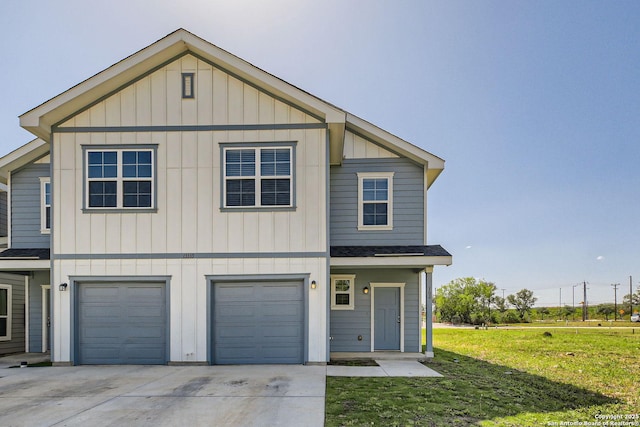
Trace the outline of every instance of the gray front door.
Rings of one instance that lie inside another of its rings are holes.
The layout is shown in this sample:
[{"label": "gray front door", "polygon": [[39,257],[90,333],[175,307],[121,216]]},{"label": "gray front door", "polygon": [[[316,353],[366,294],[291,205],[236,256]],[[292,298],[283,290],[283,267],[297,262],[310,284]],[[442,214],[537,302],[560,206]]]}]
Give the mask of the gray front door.
[{"label": "gray front door", "polygon": [[167,324],[166,317],[166,285],[159,283],[117,283],[82,283],[78,285],[77,347],[79,364],[165,364],[167,360],[166,353]]},{"label": "gray front door", "polygon": [[374,341],[374,350],[400,350],[400,288],[394,287],[389,288],[383,287],[379,287],[375,289],[374,299],[374,326],[375,330]]},{"label": "gray front door", "polygon": [[213,364],[304,364],[304,296],[302,282],[233,282],[231,283],[215,283],[213,293],[213,309],[212,318],[213,322],[212,351]]}]

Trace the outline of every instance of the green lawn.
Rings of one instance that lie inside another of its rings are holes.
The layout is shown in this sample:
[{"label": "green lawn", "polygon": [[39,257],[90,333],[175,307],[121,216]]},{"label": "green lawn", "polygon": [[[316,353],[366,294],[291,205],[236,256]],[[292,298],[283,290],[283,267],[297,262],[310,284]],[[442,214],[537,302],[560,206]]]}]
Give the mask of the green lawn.
[{"label": "green lawn", "polygon": [[[424,426],[490,425],[516,426],[545,425],[560,421],[597,423],[602,415],[632,416],[640,412],[640,331],[605,329],[547,329],[553,336],[545,337],[540,329],[511,330],[434,329],[435,359],[426,365],[443,374],[445,378],[327,378],[326,426],[372,425],[385,426],[419,425]],[[640,420],[629,418],[627,422],[640,426]]]}]

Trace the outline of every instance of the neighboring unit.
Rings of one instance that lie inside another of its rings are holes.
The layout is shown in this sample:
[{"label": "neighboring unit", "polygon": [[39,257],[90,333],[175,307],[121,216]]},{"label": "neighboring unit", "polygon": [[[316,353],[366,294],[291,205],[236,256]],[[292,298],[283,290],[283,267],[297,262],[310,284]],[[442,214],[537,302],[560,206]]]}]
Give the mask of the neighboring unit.
[{"label": "neighboring unit", "polygon": [[[427,190],[445,167],[443,160],[291,85],[184,30],[180,29],[19,117],[21,125],[39,138],[0,160],[0,169],[7,177],[11,206],[9,256],[0,262],[1,271],[19,270],[29,294],[28,332],[31,351],[44,350],[46,293],[35,292],[52,284],[52,361],[61,364],[137,364],[204,363],[212,364],[327,363],[332,353],[423,352],[431,357],[431,281],[433,265],[450,265],[452,256],[438,245],[427,245]],[[421,303],[426,307],[427,342],[421,340]]]}]

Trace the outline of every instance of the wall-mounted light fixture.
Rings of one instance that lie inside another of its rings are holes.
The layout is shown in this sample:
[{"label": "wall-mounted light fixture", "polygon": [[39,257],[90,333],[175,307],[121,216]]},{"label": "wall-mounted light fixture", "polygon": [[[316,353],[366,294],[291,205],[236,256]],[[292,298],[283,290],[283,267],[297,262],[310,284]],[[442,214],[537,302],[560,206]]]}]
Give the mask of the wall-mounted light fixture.
[{"label": "wall-mounted light fixture", "polygon": [[59,291],[66,291],[67,289],[67,285],[68,287],[67,283],[63,283],[59,285]]},{"label": "wall-mounted light fixture", "polygon": [[366,294],[370,293],[369,292],[369,289],[366,285],[363,289],[363,293]]},{"label": "wall-mounted light fixture", "polygon": [[317,285],[316,281],[314,279],[311,283],[311,289],[316,289]]}]

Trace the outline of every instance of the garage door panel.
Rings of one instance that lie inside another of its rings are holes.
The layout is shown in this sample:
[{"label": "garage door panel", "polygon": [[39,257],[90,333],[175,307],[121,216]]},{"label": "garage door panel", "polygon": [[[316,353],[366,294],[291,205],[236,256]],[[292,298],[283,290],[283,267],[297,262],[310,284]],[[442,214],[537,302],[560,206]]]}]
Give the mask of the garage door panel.
[{"label": "garage door panel", "polygon": [[297,363],[304,363],[304,296],[302,282],[257,282],[255,283],[215,283],[213,293],[213,347],[214,363],[219,364]]},{"label": "garage door panel", "polygon": [[138,284],[134,283],[100,284],[81,283],[78,304],[78,361],[82,364],[162,364],[166,362],[166,301],[164,284]]}]

